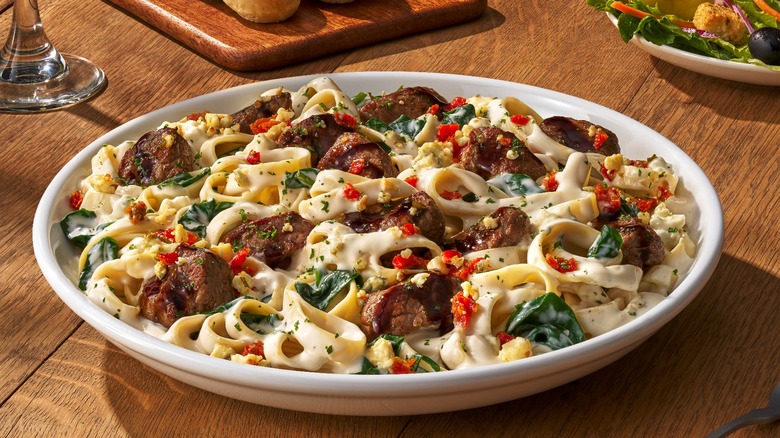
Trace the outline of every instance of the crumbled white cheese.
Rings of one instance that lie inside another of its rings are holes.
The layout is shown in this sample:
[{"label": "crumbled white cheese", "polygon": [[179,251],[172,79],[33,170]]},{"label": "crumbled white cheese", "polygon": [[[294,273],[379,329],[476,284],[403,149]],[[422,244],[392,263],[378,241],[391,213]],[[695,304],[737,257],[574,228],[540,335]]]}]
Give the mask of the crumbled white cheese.
[{"label": "crumbled white cheese", "polygon": [[234,289],[235,289],[242,295],[248,295],[255,292],[252,287],[253,285],[253,279],[250,275],[243,271],[242,270],[239,274],[233,277],[231,283]]},{"label": "crumbled white cheese", "polygon": [[453,162],[452,145],[447,142],[443,143],[438,141],[424,143],[418,150],[418,154],[413,161],[413,169],[436,168],[442,168],[451,165]]},{"label": "crumbled white cheese", "polygon": [[394,350],[391,342],[383,338],[378,338],[372,346],[368,348],[365,354],[366,359],[373,365],[378,368],[383,370],[387,370],[391,368],[393,364],[393,360],[395,356]]},{"label": "crumbled white cheese", "polygon": [[519,156],[517,152],[514,148],[509,148],[511,149],[508,149],[506,154],[506,158],[510,160],[514,160],[518,158]]},{"label": "crumbled white cheese", "polygon": [[479,297],[479,292],[478,288],[474,286],[468,281],[461,282],[461,288],[463,291],[464,296],[469,297],[476,301]]},{"label": "crumbled white cheese", "polygon": [[234,362],[252,365],[263,366],[270,367],[270,362],[261,356],[253,354],[242,355],[240,354],[233,354],[229,357],[231,361]]},{"label": "crumbled white cheese", "polygon": [[291,223],[285,223],[281,230],[284,232],[290,232],[294,231],[294,228]]},{"label": "crumbled white cheese", "polygon": [[383,204],[390,202],[392,199],[391,195],[388,193],[383,191],[379,193],[377,198],[377,202]]},{"label": "crumbled white cheese", "polygon": [[482,223],[485,228],[490,229],[497,229],[499,225],[495,219],[489,216],[485,216],[482,220]]},{"label": "crumbled white cheese", "polygon": [[430,274],[428,273],[419,273],[415,275],[410,279],[410,282],[419,288],[422,288],[425,283],[427,280]]},{"label": "crumbled white cheese", "polygon": [[623,158],[622,154],[615,154],[605,158],[604,165],[607,170],[616,170],[620,169],[623,165]]},{"label": "crumbled white cheese", "polygon": [[112,178],[110,174],[106,174],[102,175],[92,175],[86,178],[86,184],[95,190],[99,192],[111,194],[115,193],[118,186],[118,182]]},{"label": "crumbled white cheese", "polygon": [[532,355],[532,347],[530,341],[522,337],[517,337],[503,344],[499,353],[499,359],[506,362],[527,358]]},{"label": "crumbled white cheese", "polygon": [[412,255],[413,254],[411,249],[407,248],[400,252],[401,257],[405,258],[406,259],[410,258]]},{"label": "crumbled white cheese", "polygon": [[225,359],[232,356],[236,352],[230,347],[220,343],[216,343],[213,348],[209,356]]},{"label": "crumbled white cheese", "polygon": [[159,279],[163,279],[167,272],[167,265],[161,261],[159,261],[155,264],[154,269],[155,276]]}]

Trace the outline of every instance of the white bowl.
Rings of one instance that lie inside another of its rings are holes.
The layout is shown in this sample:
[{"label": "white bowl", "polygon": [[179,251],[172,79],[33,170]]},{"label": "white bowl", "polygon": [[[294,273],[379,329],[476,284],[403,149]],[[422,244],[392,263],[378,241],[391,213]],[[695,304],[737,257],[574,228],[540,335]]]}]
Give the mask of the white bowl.
[{"label": "white bowl", "polygon": [[723,236],[722,209],[714,188],[703,172],[682,150],[653,130],[612,110],[574,97],[521,84],[474,77],[427,73],[373,72],[328,74],[349,95],[362,91],[394,90],[400,86],[424,85],[433,87],[447,98],[477,94],[518,97],[544,116],[561,115],[590,120],[613,131],[619,136],[624,153],[631,158],[644,158],[655,153],[672,163],[686,191],[695,194],[695,213],[688,221],[689,231],[698,246],[696,258],[691,269],[670,296],[643,316],[606,334],[560,350],[510,363],[447,372],[405,375],[336,375],[256,367],[214,358],[169,344],[130,327],[91,303],[77,287],[76,253],[61,233],[59,221],[69,210],[66,199],[79,180],[88,174],[90,159],[103,144],[117,144],[127,139],[134,139],[166,120],[177,120],[187,114],[207,108],[211,111],[230,113],[250,103],[263,91],[280,86],[296,89],[314,77],[297,77],[251,84],[198,97],[152,112],[115,129],[95,141],[74,157],[56,176],[42,197],[33,225],[33,239],[35,254],[44,275],[60,298],[77,314],[118,347],[143,363],[178,380],[218,394],[263,405],[310,412],[351,415],[401,415],[431,413],[478,407],[528,396],[572,381],[605,366],[631,351],[684,309],[701,290],[716,267],[721,251]]}]

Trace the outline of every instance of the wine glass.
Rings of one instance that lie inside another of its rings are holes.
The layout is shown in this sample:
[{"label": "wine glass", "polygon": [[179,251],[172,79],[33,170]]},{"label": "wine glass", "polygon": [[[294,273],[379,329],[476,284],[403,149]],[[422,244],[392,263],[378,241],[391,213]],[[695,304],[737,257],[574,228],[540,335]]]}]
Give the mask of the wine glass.
[{"label": "wine glass", "polygon": [[59,53],[45,34],[40,17],[37,0],[14,0],[12,23],[7,42],[0,52],[0,112],[36,112],[52,110],[76,104],[94,95],[104,86],[105,78],[103,71],[84,58]]}]

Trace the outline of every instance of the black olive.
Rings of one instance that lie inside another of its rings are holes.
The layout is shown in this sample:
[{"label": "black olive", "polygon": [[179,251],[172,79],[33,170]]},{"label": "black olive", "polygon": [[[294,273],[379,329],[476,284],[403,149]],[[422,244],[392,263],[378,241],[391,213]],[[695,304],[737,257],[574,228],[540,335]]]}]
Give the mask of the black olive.
[{"label": "black olive", "polygon": [[750,37],[748,43],[748,47],[753,57],[762,61],[767,64],[774,65],[780,65],[780,29],[772,27],[764,27],[753,32]]}]

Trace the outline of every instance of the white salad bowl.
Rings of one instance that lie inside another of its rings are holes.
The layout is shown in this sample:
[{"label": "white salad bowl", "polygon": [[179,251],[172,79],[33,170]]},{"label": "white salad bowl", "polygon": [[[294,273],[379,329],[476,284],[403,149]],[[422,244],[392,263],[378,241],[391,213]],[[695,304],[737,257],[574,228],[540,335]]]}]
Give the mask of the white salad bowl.
[{"label": "white salad bowl", "polygon": [[66,199],[80,180],[89,174],[90,159],[103,144],[117,144],[156,128],[163,121],[175,121],[188,114],[207,108],[213,112],[231,113],[251,103],[261,92],[281,86],[294,90],[316,77],[295,77],[251,84],[205,95],[162,108],[122,125],[96,140],[75,156],[55,177],[42,197],[34,219],[33,238],[35,255],[45,277],[66,305],[115,345],[144,364],[178,380],[217,394],[267,406],[319,413],[354,415],[401,415],[430,413],[478,407],[519,398],[551,389],[584,376],[618,359],[638,346],[683,310],[704,287],[717,265],[723,241],[723,214],[717,194],[702,170],[679,148],[655,131],[615,111],[568,95],[520,84],[476,77],[426,73],[389,72],[327,74],[350,96],[363,91],[376,93],[404,86],[430,86],[447,98],[479,94],[493,96],[515,96],[545,117],[560,115],[589,120],[616,132],[626,155],[633,158],[644,158],[653,154],[664,157],[674,168],[686,193],[695,203],[687,225],[697,247],[696,257],[690,270],[666,299],[642,316],[605,334],[566,348],[508,363],[446,372],[402,375],[343,375],[296,371],[246,365],[211,357],[170,344],[132,328],[95,305],[77,287],[77,256],[60,229],[59,221],[69,210]]}]

